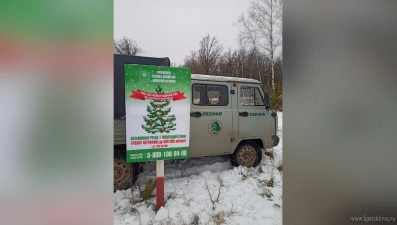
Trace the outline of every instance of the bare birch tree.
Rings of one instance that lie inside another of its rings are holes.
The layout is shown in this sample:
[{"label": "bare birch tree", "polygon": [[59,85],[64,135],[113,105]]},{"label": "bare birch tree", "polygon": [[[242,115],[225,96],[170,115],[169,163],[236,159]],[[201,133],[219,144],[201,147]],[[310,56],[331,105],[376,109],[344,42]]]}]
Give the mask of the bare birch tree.
[{"label": "bare birch tree", "polygon": [[198,54],[198,59],[201,66],[202,72],[205,74],[216,74],[217,64],[220,59],[223,49],[223,45],[220,44],[218,40],[214,37],[211,38],[210,35],[206,35],[200,42],[200,48]]},{"label": "bare birch tree", "polygon": [[238,64],[237,66],[241,75],[241,77],[245,77],[244,71],[246,63],[245,62],[247,50],[246,49],[246,45],[243,38],[240,35],[238,39],[239,46],[238,53]]},{"label": "bare birch tree", "polygon": [[197,51],[191,51],[190,55],[189,55],[185,57],[183,66],[186,67],[191,68],[191,73],[195,74],[199,74],[202,73],[200,65],[197,54]]},{"label": "bare birch tree", "polygon": [[[241,37],[255,49],[255,50],[259,48],[267,54],[271,61],[271,82],[272,88],[274,91],[275,75],[275,64],[276,60],[275,53],[278,48],[281,47],[282,42],[281,31],[282,24],[281,23],[281,15],[282,11],[281,6],[281,0],[254,0],[251,4],[247,15],[241,15],[238,20],[238,23],[241,29],[240,31]],[[259,63],[257,60],[257,65],[259,69]]]},{"label": "bare birch tree", "polygon": [[128,55],[137,55],[143,53],[144,53],[140,47],[139,47],[135,41],[129,38],[125,37],[124,37],[119,40],[114,40],[113,46],[114,48],[114,52],[115,54]]}]

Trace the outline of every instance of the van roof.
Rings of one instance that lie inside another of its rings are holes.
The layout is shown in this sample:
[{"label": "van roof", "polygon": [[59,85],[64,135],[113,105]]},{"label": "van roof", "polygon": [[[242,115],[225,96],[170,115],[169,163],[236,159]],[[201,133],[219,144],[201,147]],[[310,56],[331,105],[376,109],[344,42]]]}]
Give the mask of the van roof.
[{"label": "van roof", "polygon": [[207,80],[214,81],[233,82],[239,82],[252,83],[256,83],[260,84],[260,81],[254,79],[246,78],[233,77],[223,76],[208,75],[196,74],[191,74],[191,79],[194,80]]}]

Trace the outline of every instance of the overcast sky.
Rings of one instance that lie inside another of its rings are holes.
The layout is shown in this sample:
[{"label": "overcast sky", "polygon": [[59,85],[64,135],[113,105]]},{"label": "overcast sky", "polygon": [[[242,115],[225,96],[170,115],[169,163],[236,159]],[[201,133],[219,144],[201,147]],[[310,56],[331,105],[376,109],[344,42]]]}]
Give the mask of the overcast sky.
[{"label": "overcast sky", "polygon": [[226,51],[229,47],[235,50],[238,46],[237,38],[238,36],[238,28],[232,24],[237,22],[238,16],[247,11],[249,7],[249,0],[167,0],[114,0],[114,38],[119,39],[126,36],[135,40],[144,52],[143,56],[160,57],[169,57],[172,63],[182,64],[185,57],[193,50],[198,50],[200,41],[207,33],[212,36],[216,36]]}]

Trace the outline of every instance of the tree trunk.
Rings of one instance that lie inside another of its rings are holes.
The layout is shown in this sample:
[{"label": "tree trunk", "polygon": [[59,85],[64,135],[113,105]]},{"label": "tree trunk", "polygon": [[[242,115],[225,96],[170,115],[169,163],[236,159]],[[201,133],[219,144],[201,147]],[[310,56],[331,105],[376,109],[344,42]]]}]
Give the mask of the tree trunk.
[{"label": "tree trunk", "polygon": [[241,68],[242,68],[241,74],[241,78],[243,78],[243,73],[244,75],[243,71],[244,65],[243,63]]},{"label": "tree trunk", "polygon": [[274,79],[275,81],[274,72],[275,72],[274,69],[275,64],[273,60],[272,61],[272,69],[271,67],[272,71],[272,89],[274,93],[275,89],[275,82]]},{"label": "tree trunk", "polygon": [[260,67],[259,62],[258,55],[256,55],[256,61],[258,69],[258,73],[259,79],[262,85],[262,77],[260,71]]}]

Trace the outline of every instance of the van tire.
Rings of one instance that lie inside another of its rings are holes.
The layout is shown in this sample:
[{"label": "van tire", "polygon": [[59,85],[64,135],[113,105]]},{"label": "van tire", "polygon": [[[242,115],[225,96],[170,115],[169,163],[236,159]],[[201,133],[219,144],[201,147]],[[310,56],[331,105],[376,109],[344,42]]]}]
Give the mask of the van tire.
[{"label": "van tire", "polygon": [[126,153],[125,151],[115,150],[114,153],[114,192],[118,190],[125,190],[131,187],[131,184],[134,184],[139,174],[139,164],[137,163],[127,163],[126,160]]},{"label": "van tire", "polygon": [[238,145],[235,151],[231,156],[231,161],[232,165],[236,167],[241,166],[251,167],[255,167],[261,162],[262,158],[262,151],[260,147],[256,142],[252,141],[244,141]]}]

